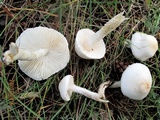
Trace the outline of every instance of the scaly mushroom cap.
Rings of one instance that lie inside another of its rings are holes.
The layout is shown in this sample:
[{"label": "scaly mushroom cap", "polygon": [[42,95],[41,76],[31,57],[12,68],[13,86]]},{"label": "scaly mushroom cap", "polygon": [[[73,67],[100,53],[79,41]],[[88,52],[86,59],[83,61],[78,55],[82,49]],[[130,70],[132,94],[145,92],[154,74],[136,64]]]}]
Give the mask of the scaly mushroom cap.
[{"label": "scaly mushroom cap", "polygon": [[145,98],[148,94],[151,88],[152,83],[152,79],[151,74],[147,66],[144,65],[140,63],[135,63],[133,64],[128,66],[126,70],[123,73],[121,79],[121,90],[123,94],[131,99],[137,100],[141,100]]},{"label": "scaly mushroom cap", "polygon": [[135,57],[136,58],[142,61],[144,61],[154,56],[154,55],[158,49],[158,43],[155,37],[150,35],[144,34],[146,33],[137,32],[132,35],[131,44],[131,48],[132,52]]},{"label": "scaly mushroom cap", "polygon": [[[103,57],[104,57],[106,49],[105,46],[103,39],[101,40],[93,46],[90,48],[91,47],[87,44],[89,39],[91,39],[89,38],[95,34],[96,33],[89,29],[82,29],[80,30],[79,30],[76,36],[75,43],[75,50],[77,54],[81,57],[85,59],[99,59]],[[91,42],[93,41],[89,41]],[[93,43],[89,43],[91,44]]]},{"label": "scaly mushroom cap", "polygon": [[60,92],[60,94],[63,100],[68,101],[69,101],[71,96],[72,96],[72,92],[74,91],[70,90],[73,85],[74,85],[74,80],[73,82],[74,79],[72,75],[68,75],[64,77],[60,82],[58,87]]},{"label": "scaly mushroom cap", "polygon": [[21,70],[30,77],[36,80],[41,80],[46,79],[52,75],[53,74],[61,70],[66,66],[69,61],[70,57],[69,52],[68,43],[65,37],[59,32],[53,29],[44,27],[37,27],[33,28],[30,28],[21,33],[16,42],[16,43],[19,48],[20,49],[27,50],[33,52],[41,49],[45,49],[48,51],[46,55],[38,59],[27,61],[18,60],[18,64]]}]

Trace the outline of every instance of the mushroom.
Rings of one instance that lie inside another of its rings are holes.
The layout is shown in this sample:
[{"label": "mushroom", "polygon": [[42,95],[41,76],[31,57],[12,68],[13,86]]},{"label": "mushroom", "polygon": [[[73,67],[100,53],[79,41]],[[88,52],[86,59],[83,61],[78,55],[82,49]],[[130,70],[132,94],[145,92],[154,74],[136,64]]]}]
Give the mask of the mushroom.
[{"label": "mushroom", "polygon": [[52,75],[52,74],[56,73],[65,67],[69,61],[70,57],[69,52],[68,43],[66,39],[62,34],[55,30],[50,28],[44,27],[37,27],[33,28],[29,28],[21,33],[21,34],[16,41],[16,43],[10,43],[9,51],[8,49],[3,55],[3,61],[7,64],[13,63],[16,60],[18,60],[18,64],[21,70],[30,77],[35,80],[41,80],[46,79]]},{"label": "mushroom", "polygon": [[132,53],[134,56],[136,58],[141,61],[144,61],[154,56],[154,55],[158,49],[158,44],[157,40],[154,36],[150,35],[140,32],[137,32],[133,34],[130,42],[130,45]]},{"label": "mushroom", "polygon": [[91,30],[86,28],[87,29],[82,29],[78,31],[76,36],[75,43],[75,50],[78,56],[85,59],[102,59],[100,58],[104,57],[106,50],[105,45],[103,39],[104,37],[112,31],[116,29],[124,20],[126,20],[125,16],[123,16],[124,11],[114,17],[110,20],[98,31],[96,33]]},{"label": "mushroom", "polygon": [[63,100],[65,101],[69,101],[72,95],[72,92],[75,92],[83,95],[96,101],[103,102],[109,102],[109,101],[104,99],[104,93],[103,93],[105,89],[108,86],[100,86],[98,92],[98,93],[90,91],[91,90],[88,90],[85,88],[80,87],[74,84],[74,79],[72,75],[68,75],[64,77],[60,82],[58,87],[60,92],[60,94]]},{"label": "mushroom", "polygon": [[134,63],[134,64],[128,66],[124,72],[123,73],[120,81],[115,82],[114,84],[110,86],[110,88],[114,88],[121,87],[121,90],[123,94],[124,95],[131,99],[137,100],[141,100],[145,98],[148,94],[151,88],[152,82],[152,77],[150,71],[147,66],[143,65],[145,64],[138,63]]}]

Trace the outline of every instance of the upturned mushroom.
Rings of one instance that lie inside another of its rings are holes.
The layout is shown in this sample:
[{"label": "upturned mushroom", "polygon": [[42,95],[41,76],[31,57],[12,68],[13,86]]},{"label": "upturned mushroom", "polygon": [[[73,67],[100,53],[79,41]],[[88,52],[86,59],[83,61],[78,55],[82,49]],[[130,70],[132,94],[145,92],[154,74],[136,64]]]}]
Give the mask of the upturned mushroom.
[{"label": "upturned mushroom", "polygon": [[7,64],[13,63],[16,60],[18,60],[18,64],[21,70],[30,77],[35,80],[42,80],[46,79],[52,75],[52,74],[56,73],[66,67],[66,66],[69,61],[70,57],[69,52],[68,43],[65,37],[59,32],[53,29],[45,27],[37,27],[33,28],[29,28],[21,33],[21,34],[16,41],[16,43],[10,43],[9,51],[8,49],[3,55],[3,61]]},{"label": "upturned mushroom", "polygon": [[103,40],[104,37],[112,31],[116,29],[124,20],[126,20],[125,16],[123,16],[124,11],[114,17],[105,24],[100,30],[95,33],[95,32],[91,30],[86,28],[87,29],[82,29],[78,31],[76,36],[75,43],[75,50],[78,56],[85,59],[102,59],[100,58],[104,57],[106,51],[105,44]]},{"label": "upturned mushroom", "polygon": [[103,102],[109,102],[109,101],[104,99],[104,91],[107,86],[100,86],[98,92],[98,93],[90,91],[91,90],[88,90],[85,88],[80,87],[74,84],[74,79],[72,75],[68,75],[64,77],[60,82],[58,87],[60,92],[60,94],[63,100],[65,101],[69,101],[71,97],[73,92],[75,92],[83,95],[96,101]]},{"label": "upturned mushroom", "polygon": [[145,64],[138,63],[134,63],[134,64],[128,66],[124,72],[123,73],[121,77],[121,80],[116,82],[111,86],[109,87],[112,88],[116,88],[120,87],[123,94],[124,95],[131,99],[137,100],[141,100],[145,98],[148,94],[151,88],[152,82],[152,77],[150,71],[147,66],[143,65]]},{"label": "upturned mushroom", "polygon": [[130,42],[130,45],[132,53],[134,56],[136,58],[141,61],[144,61],[154,56],[154,55],[158,49],[158,44],[157,40],[154,36],[150,35],[140,32],[137,32],[133,34]]}]

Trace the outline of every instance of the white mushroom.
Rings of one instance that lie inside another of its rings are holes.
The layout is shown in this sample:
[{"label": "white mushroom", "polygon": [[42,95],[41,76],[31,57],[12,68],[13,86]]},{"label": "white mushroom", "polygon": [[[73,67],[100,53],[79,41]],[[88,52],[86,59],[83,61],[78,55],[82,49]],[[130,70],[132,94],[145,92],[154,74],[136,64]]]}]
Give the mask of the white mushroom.
[{"label": "white mushroom", "polygon": [[75,43],[75,50],[78,55],[82,58],[87,59],[102,59],[100,58],[104,57],[106,50],[105,45],[103,39],[107,34],[114,30],[125,20],[126,20],[125,16],[123,16],[123,12],[114,17],[110,20],[98,31],[96,33],[89,29],[83,29],[79,30],[76,36]]},{"label": "white mushroom", "polygon": [[145,64],[138,63],[134,63],[134,64],[128,66],[126,70],[123,73],[120,81],[115,82],[111,87],[110,85],[110,88],[114,88],[121,87],[121,90],[124,95],[131,99],[137,100],[141,100],[145,98],[148,94],[151,88],[152,82],[152,77],[150,71],[147,66],[143,65]]},{"label": "white mushroom", "polygon": [[148,35],[144,33],[140,32],[137,32],[133,34],[131,40],[131,45],[130,43],[131,50],[135,58],[139,59],[140,61],[144,61],[154,56],[154,55],[158,49],[158,43],[155,37],[151,35]]},{"label": "white mushroom", "polygon": [[73,92],[79,93],[87,97],[100,102],[109,102],[109,101],[104,99],[103,97],[104,93],[103,93],[105,89],[108,86],[100,86],[99,91],[98,89],[98,93],[90,91],[91,90],[88,90],[85,88],[80,87],[75,85],[74,83],[74,79],[72,75],[68,75],[64,77],[60,82],[58,87],[60,92],[60,94],[63,100],[68,101],[69,101],[72,95],[72,91]]},{"label": "white mushroom", "polygon": [[10,46],[9,50],[4,53],[3,62],[4,60],[6,64],[10,64],[16,60],[18,60],[18,64],[21,70],[30,77],[36,80],[41,80],[46,79],[52,75],[53,74],[59,71],[65,67],[69,61],[70,57],[69,52],[68,43],[66,39],[62,34],[55,30],[50,28],[44,27],[36,27],[34,28],[30,28],[22,32],[21,34],[16,41],[16,43],[11,43]]}]

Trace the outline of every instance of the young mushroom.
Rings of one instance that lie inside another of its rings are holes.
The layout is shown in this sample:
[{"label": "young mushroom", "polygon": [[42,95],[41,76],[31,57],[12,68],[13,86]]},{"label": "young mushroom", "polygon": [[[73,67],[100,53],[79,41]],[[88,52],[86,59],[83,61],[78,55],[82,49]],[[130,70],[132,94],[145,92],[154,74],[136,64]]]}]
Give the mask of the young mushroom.
[{"label": "young mushroom", "polygon": [[3,61],[7,64],[13,63],[16,60],[18,60],[18,64],[21,70],[30,77],[35,80],[41,80],[46,79],[52,75],[53,74],[59,71],[65,67],[69,61],[70,57],[69,52],[68,43],[65,37],[59,32],[53,29],[45,27],[36,27],[34,28],[30,28],[22,32],[21,34],[16,41],[16,43],[10,43],[9,50],[6,51],[3,55]]},{"label": "young mushroom", "polygon": [[100,58],[104,57],[106,51],[105,44],[103,40],[104,37],[112,31],[116,29],[124,20],[126,20],[125,16],[123,16],[124,11],[114,17],[110,20],[98,31],[96,33],[89,29],[83,29],[79,30],[76,36],[75,43],[75,50],[78,56],[85,59],[102,59]]},{"label": "young mushroom", "polygon": [[134,64],[128,66],[124,72],[123,73],[120,81],[115,82],[111,87],[110,85],[110,88],[114,88],[121,87],[121,90],[123,94],[124,95],[131,99],[137,100],[141,100],[145,98],[148,94],[151,88],[152,82],[152,77],[150,71],[147,66],[143,65],[145,64],[138,63],[134,63]]},{"label": "young mushroom", "polygon": [[130,42],[130,45],[132,53],[134,56],[136,58],[141,61],[144,61],[154,56],[154,55],[158,49],[158,44],[157,40],[154,36],[150,35],[140,32],[137,32],[133,34]]},{"label": "young mushroom", "polygon": [[80,87],[74,84],[74,79],[72,75],[68,75],[64,77],[60,82],[58,87],[60,92],[60,94],[63,100],[68,101],[69,101],[71,97],[73,92],[75,92],[83,95],[96,101],[103,102],[109,102],[109,101],[104,99],[104,93],[103,93],[105,89],[108,86],[100,86],[98,92],[98,93],[90,91],[91,90],[88,90],[85,88]]}]

